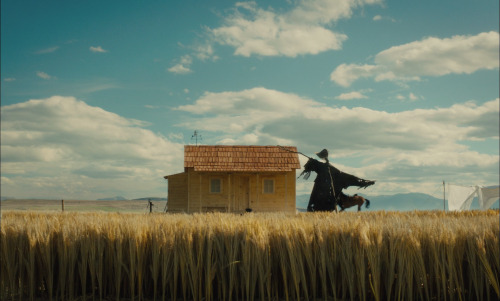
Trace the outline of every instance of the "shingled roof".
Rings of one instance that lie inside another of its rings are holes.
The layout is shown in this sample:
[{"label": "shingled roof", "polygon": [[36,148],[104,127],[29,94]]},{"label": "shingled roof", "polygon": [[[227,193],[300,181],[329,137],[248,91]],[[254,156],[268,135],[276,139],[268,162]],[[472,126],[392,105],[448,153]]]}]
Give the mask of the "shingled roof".
[{"label": "shingled roof", "polygon": [[219,145],[215,146],[203,145],[198,146],[186,145],[184,148],[184,168],[194,168],[195,171],[211,171],[234,172],[277,172],[288,171],[301,168],[298,156],[296,147],[286,146],[287,151],[277,146],[235,146]]}]

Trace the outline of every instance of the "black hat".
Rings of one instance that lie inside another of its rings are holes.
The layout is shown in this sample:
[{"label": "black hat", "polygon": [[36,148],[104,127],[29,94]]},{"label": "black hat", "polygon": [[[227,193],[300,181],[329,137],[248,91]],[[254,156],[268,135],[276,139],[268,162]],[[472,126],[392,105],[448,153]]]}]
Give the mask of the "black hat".
[{"label": "black hat", "polygon": [[319,157],[319,158],[324,159],[328,158],[328,151],[327,149],[323,149],[323,150],[315,154]]}]

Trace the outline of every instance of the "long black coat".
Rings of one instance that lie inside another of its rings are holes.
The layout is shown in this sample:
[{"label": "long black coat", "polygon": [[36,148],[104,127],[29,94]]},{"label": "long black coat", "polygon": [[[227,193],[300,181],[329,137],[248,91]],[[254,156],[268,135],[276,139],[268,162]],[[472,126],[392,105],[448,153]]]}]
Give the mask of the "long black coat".
[{"label": "long black coat", "polygon": [[314,181],[314,184],[309,201],[307,209],[309,212],[316,211],[331,211],[336,210],[336,206],[337,202],[334,194],[333,185],[332,187],[333,178],[330,173],[328,167],[329,163],[323,163],[315,160],[315,171],[317,175]]},{"label": "long black coat", "polygon": [[336,209],[338,198],[342,190],[350,186],[356,186],[365,188],[375,183],[375,181],[365,180],[343,172],[336,168],[328,162],[320,162],[317,160],[310,158],[308,162],[304,166],[304,170],[300,176],[304,175],[304,179],[308,179],[310,172],[314,171],[317,174],[307,209],[309,211],[332,211]]}]

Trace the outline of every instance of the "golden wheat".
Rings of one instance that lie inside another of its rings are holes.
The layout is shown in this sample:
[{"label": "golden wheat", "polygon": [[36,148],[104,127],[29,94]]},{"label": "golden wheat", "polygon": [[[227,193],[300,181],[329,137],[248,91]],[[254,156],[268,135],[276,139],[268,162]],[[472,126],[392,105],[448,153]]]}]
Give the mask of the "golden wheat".
[{"label": "golden wheat", "polygon": [[491,210],[446,213],[437,211],[405,212],[322,213],[290,215],[280,214],[199,214],[189,215],[151,214],[2,212],[0,240],[0,297],[4,300],[36,299],[59,300],[120,299],[141,300],[298,300],[497,300],[500,296],[499,213]]}]

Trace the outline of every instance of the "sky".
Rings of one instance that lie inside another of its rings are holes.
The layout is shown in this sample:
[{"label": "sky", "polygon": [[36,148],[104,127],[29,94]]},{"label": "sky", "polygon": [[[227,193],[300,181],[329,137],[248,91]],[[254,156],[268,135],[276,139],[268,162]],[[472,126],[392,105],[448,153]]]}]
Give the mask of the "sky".
[{"label": "sky", "polygon": [[[167,196],[167,182],[162,176],[183,172],[183,146],[196,143],[192,136],[195,130],[199,133],[199,143],[209,145],[292,145],[311,157],[324,148],[329,150],[331,163],[341,170],[377,183],[362,192],[366,195],[386,195],[413,192],[442,196],[443,181],[459,185],[499,185],[499,1],[322,0],[230,1],[53,1],[1,0],[1,196],[20,198],[93,199],[120,195],[129,198]],[[297,194],[310,193],[313,182],[312,176],[308,181],[297,179]],[[299,156],[303,165],[307,158]]]}]

